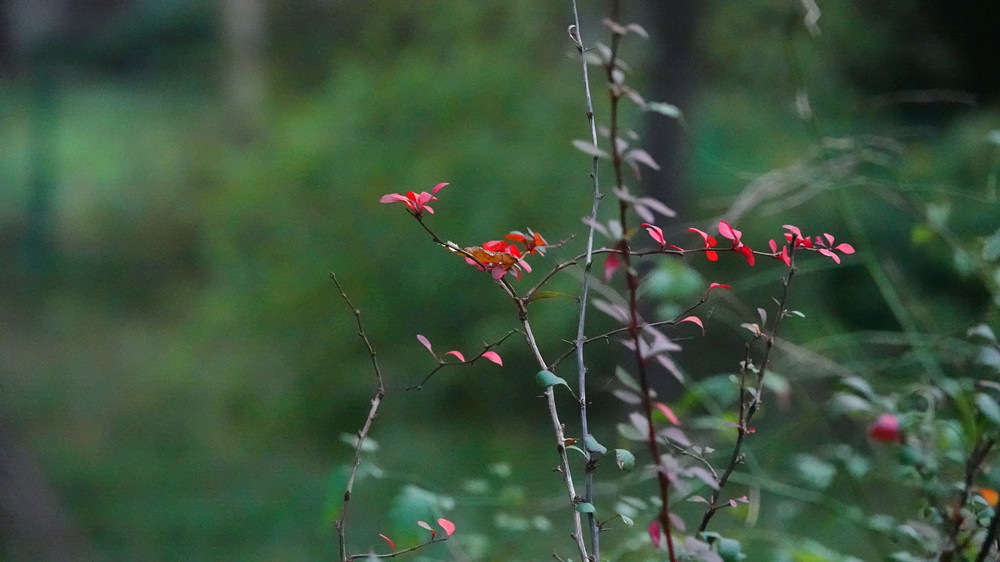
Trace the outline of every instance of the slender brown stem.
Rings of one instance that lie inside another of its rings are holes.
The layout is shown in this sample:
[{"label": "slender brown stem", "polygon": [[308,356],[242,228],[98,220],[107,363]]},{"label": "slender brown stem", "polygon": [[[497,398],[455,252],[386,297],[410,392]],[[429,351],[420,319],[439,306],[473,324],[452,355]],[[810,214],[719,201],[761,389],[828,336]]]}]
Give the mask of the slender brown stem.
[{"label": "slender brown stem", "polygon": [[[595,560],[588,553],[584,538],[580,513],[575,506],[583,500],[576,491],[566,446],[565,428],[560,419],[555,400],[554,386],[548,386],[545,391],[545,395],[556,441],[560,462],[558,470],[562,475],[570,501],[573,506],[574,531],[572,536],[576,543],[582,560]],[[535,357],[540,369],[547,369],[546,363],[540,351],[529,321],[528,321],[526,305],[524,299],[515,299],[518,307],[520,321],[525,334],[525,338]]]},{"label": "slender brown stem", "polygon": [[372,559],[389,559],[412,552],[416,551],[433,544],[446,541],[450,538],[446,536],[445,537],[433,538],[423,543],[418,544],[414,546],[394,551],[389,553],[377,554],[370,553],[349,555],[344,560],[344,562],[352,562],[359,559],[371,560]]},{"label": "slender brown stem", "polygon": [[348,562],[356,557],[346,555],[346,523],[354,482],[361,463],[361,455],[364,444],[385,394],[383,379],[377,359],[377,355],[365,332],[361,317],[360,309],[353,305],[335,274],[331,272],[330,276],[340,292],[341,296],[350,308],[355,318],[358,329],[358,334],[367,348],[377,380],[377,387],[371,402],[370,410],[362,429],[358,432],[354,459],[350,471],[343,498],[343,502],[338,516],[334,523],[337,534],[340,559],[344,562]]},{"label": "slender brown stem", "polygon": [[462,365],[468,365],[473,364],[482,357],[489,350],[500,345],[518,331],[512,330],[492,344],[485,344],[482,350],[475,357],[459,362],[446,363],[442,359],[438,359],[438,365],[427,374],[419,384],[407,387],[406,390],[421,390],[426,384],[432,376],[442,369],[448,367],[456,367]]},{"label": "slender brown stem", "polygon": [[777,309],[770,330],[758,336],[764,340],[764,347],[757,369],[757,380],[752,393],[747,390],[746,376],[752,368],[751,351],[749,344],[745,347],[745,354],[740,373],[738,433],[730,459],[711,497],[698,530],[703,533],[716,512],[729,504],[719,502],[724,489],[737,465],[741,463],[743,456],[742,449],[747,435],[753,432],[750,424],[762,401],[764,377],[770,364],[770,356],[781,325],[788,313],[789,288],[796,273],[794,243],[789,253],[791,264],[782,280],[782,290],[777,302]]}]

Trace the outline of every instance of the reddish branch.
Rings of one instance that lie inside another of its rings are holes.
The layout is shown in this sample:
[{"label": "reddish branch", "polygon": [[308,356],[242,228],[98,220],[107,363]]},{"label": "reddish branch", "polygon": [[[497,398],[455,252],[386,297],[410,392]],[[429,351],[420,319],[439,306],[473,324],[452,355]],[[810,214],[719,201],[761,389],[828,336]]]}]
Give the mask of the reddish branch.
[{"label": "reddish branch", "polygon": [[[631,266],[631,253],[627,239],[623,237],[617,246],[626,275],[630,316],[628,330],[633,346],[638,377],[641,390],[641,406],[648,425],[647,446],[656,470],[659,491],[660,505],[657,520],[666,538],[670,562],[676,562],[669,513],[669,498],[670,492],[669,477],[661,457],[652,415],[651,389],[645,362],[642,352],[643,346],[641,341],[642,327],[639,315],[637,298],[639,281],[637,273]],[[617,191],[622,193],[625,188],[624,181],[623,160],[618,141],[619,137],[618,108],[623,92],[616,75],[619,71],[617,55],[622,33],[613,30],[609,54],[604,66],[610,95],[609,128],[611,160]],[[627,221],[629,202],[619,197],[619,221],[623,232],[628,232]],[[616,23],[620,18],[620,1],[613,0],[610,19]]]}]

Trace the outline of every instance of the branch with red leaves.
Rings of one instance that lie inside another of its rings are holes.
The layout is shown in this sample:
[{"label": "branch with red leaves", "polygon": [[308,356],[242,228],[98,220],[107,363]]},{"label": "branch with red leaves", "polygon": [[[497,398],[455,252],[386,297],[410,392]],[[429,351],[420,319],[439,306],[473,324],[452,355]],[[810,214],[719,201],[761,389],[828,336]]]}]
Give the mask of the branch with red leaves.
[{"label": "branch with red leaves", "polygon": [[[476,246],[463,247],[449,241],[443,241],[423,220],[424,212],[434,213],[426,204],[437,200],[436,194],[448,183],[439,183],[429,192],[417,192],[409,191],[405,194],[387,194],[380,199],[381,203],[402,202],[410,213],[437,244],[454,253],[463,256],[468,264],[488,273],[512,300],[526,341],[537,361],[541,370],[547,370],[547,364],[541,353],[528,318],[528,304],[539,295],[533,288],[521,297],[508,280],[508,274],[520,281],[523,274],[533,271],[524,258],[532,254],[543,255],[548,244],[540,234],[529,229],[527,234],[517,231],[513,231],[504,236],[504,240],[491,240]],[[584,540],[579,505],[586,502],[577,494],[566,446],[567,438],[556,406],[553,385],[543,385],[556,440],[560,463],[557,470],[562,474],[570,503],[573,507],[574,537],[582,560],[590,559]],[[438,368],[431,372],[417,388],[421,387],[436,371],[447,365],[435,355],[429,341],[421,335],[417,337],[439,363]],[[500,357],[488,347],[478,356],[499,363]],[[447,352],[466,364],[464,357],[459,351]]]},{"label": "branch with red leaves", "polygon": [[[330,276],[355,318],[359,334],[369,354],[377,381],[377,387],[371,402],[371,408],[362,429],[358,432],[354,459],[349,474],[340,511],[334,524],[337,534],[339,555],[342,562],[349,562],[362,558],[392,558],[401,554],[414,551],[434,543],[446,541],[455,531],[455,524],[444,518],[438,519],[438,523],[446,535],[441,538],[435,538],[437,531],[424,521],[418,521],[417,524],[431,532],[430,541],[399,551],[395,551],[395,544],[386,535],[379,535],[388,542],[393,552],[385,554],[362,554],[348,555],[346,551],[346,522],[355,480],[361,461],[362,450],[385,394],[384,382],[375,351],[365,332],[361,317],[360,309],[354,306],[334,273],[330,272]],[[480,356],[491,352],[484,351]]]},{"label": "branch with red leaves", "polygon": [[424,347],[426,347],[434,359],[438,362],[438,366],[428,373],[419,384],[407,387],[407,390],[421,390],[434,374],[446,367],[474,364],[478,360],[482,358],[501,366],[503,365],[502,359],[498,353],[491,349],[497,347],[514,334],[518,332],[510,331],[498,341],[490,344],[484,344],[484,349],[477,355],[467,360],[461,352],[457,350],[448,351],[444,355],[450,355],[456,358],[459,362],[446,362],[442,357],[438,357],[434,352],[431,343],[425,336],[418,334],[417,338]]}]

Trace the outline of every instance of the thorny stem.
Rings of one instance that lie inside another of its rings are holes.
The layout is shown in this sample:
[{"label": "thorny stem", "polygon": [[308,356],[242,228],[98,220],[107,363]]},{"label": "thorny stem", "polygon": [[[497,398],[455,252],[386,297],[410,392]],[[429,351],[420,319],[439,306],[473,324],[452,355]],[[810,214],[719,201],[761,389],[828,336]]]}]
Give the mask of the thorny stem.
[{"label": "thorny stem", "polygon": [[[562,474],[571,503],[574,507],[573,513],[574,525],[573,537],[576,542],[582,560],[597,560],[588,554],[584,539],[580,512],[575,509],[576,504],[584,500],[577,494],[572,476],[571,467],[566,447],[566,439],[563,425],[560,420],[555,400],[554,386],[548,386],[545,391],[545,395],[557,443],[557,450],[560,460],[560,464],[557,470]],[[526,305],[524,299],[515,299],[519,312],[519,318],[525,334],[525,338],[535,357],[541,369],[548,368],[541,353],[527,317]]]},{"label": "thorny stem", "polygon": [[377,389],[371,401],[371,407],[367,418],[362,428],[358,433],[354,460],[348,478],[339,515],[334,522],[338,540],[340,559],[344,562],[351,562],[355,557],[346,555],[346,520],[355,478],[361,462],[361,454],[364,442],[370,430],[380,405],[385,395],[383,380],[376,353],[364,330],[359,309],[353,305],[335,274],[331,271],[330,276],[355,317],[359,336],[367,348],[377,380]]},{"label": "thorny stem", "polygon": [[[583,343],[586,338],[586,312],[588,304],[589,280],[593,262],[595,224],[600,201],[602,197],[600,190],[598,157],[594,155],[590,173],[593,184],[593,203],[590,215],[583,275],[579,300],[579,316],[575,347],[578,369],[578,391],[582,436],[589,435],[587,408],[586,381],[587,371],[585,360]],[[583,56],[584,46],[576,1],[572,0],[574,26],[570,29],[572,38],[580,55],[586,102],[586,113],[593,146],[598,147],[597,131],[594,116],[587,61]],[[593,486],[594,482],[592,456],[589,451],[585,451],[588,469],[585,474],[583,501],[593,502]],[[587,518],[591,536],[592,553],[595,560],[600,560],[599,527],[594,513],[588,513]]]},{"label": "thorny stem", "polygon": [[746,374],[752,369],[750,344],[746,345],[744,358],[740,373],[740,393],[739,416],[737,427],[738,435],[730,459],[722,476],[718,481],[718,486],[711,496],[710,501],[698,530],[704,532],[715,513],[727,505],[727,503],[718,504],[724,489],[737,465],[743,461],[742,447],[747,434],[752,432],[750,422],[760,406],[764,379],[769,364],[770,354],[777,336],[780,325],[789,312],[787,307],[790,284],[796,272],[795,260],[795,244],[792,244],[789,253],[791,263],[782,281],[782,291],[777,303],[777,312],[774,316],[774,320],[769,331],[759,336],[764,339],[764,349],[761,356],[755,388],[749,392],[751,396],[747,398]]},{"label": "thorny stem", "polygon": [[[670,562],[676,562],[669,512],[669,478],[660,453],[652,413],[651,388],[641,345],[642,324],[639,318],[637,293],[639,282],[637,273],[631,266],[631,254],[627,238],[623,236],[618,245],[626,276],[630,316],[628,330],[632,341],[641,392],[643,414],[648,422],[647,446],[656,471],[659,486],[660,506],[657,519],[666,539]],[[622,95],[617,72],[617,56],[621,35],[613,31],[609,56],[604,65],[610,96],[609,124],[610,152],[616,187],[620,192],[625,190],[623,175],[622,156],[619,147],[618,105]],[[627,213],[630,204],[623,198],[619,198],[619,221],[623,232],[628,232]],[[620,18],[620,1],[612,0],[611,20],[617,22]]]}]

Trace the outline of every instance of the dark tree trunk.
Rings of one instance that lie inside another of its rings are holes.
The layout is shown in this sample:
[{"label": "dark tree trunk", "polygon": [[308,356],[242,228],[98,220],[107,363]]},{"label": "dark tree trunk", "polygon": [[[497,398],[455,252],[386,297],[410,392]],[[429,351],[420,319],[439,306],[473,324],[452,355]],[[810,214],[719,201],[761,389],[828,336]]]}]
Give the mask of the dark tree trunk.
[{"label": "dark tree trunk", "polygon": [[7,424],[0,420],[0,540],[0,556],[6,560],[27,560],[53,562],[95,559],[85,540],[50,485],[31,453],[16,440]]},{"label": "dark tree trunk", "polygon": [[[703,8],[704,0],[648,0],[645,7],[646,19],[642,22],[650,33],[651,67],[646,73],[651,79],[643,94],[647,100],[667,103],[677,106],[684,114],[690,110],[698,87],[696,40],[698,21]],[[686,199],[691,196],[686,192],[686,185],[692,141],[689,131],[685,130],[678,121],[650,111],[643,136],[645,148],[661,167],[660,171],[644,170],[643,184],[644,190],[683,215]]]}]

